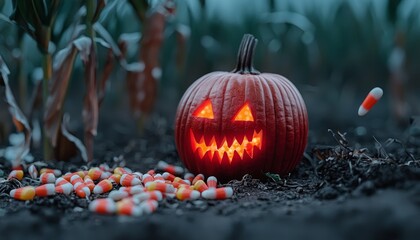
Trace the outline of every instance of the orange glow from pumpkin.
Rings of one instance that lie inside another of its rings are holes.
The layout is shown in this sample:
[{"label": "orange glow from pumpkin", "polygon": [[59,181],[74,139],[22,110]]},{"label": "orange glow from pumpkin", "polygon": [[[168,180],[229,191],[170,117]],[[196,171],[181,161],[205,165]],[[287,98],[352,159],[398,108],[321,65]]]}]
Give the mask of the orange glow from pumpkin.
[{"label": "orange glow from pumpkin", "polygon": [[220,163],[222,160],[225,153],[231,163],[234,156],[235,152],[239,155],[242,160],[245,152],[252,158],[254,151],[254,146],[261,150],[262,144],[262,140],[263,134],[261,129],[259,132],[254,131],[252,138],[248,139],[248,137],[244,135],[243,139],[234,139],[231,145],[229,145],[225,137],[219,146],[217,144],[214,137],[210,140],[209,144],[205,142],[204,137],[198,140],[196,139],[192,130],[190,130],[191,141],[193,152],[198,151],[198,154],[201,159],[209,152],[211,160],[216,155]]},{"label": "orange glow from pumpkin", "polygon": [[233,119],[233,121],[252,121],[253,123],[254,119],[250,108],[247,102],[238,112]]},{"label": "orange glow from pumpkin", "polygon": [[193,116],[197,117],[210,119],[214,119],[214,115],[211,101],[209,99],[205,101],[197,108],[197,109],[193,114]]}]

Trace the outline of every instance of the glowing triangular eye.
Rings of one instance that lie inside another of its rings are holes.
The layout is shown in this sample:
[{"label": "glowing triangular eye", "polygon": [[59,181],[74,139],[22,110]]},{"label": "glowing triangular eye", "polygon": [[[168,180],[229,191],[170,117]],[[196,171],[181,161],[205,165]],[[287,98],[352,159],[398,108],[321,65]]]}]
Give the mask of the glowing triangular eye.
[{"label": "glowing triangular eye", "polygon": [[214,119],[213,109],[212,108],[212,104],[210,100],[209,99],[205,101],[196,109],[196,110],[193,114],[193,116],[197,117],[210,119]]},{"label": "glowing triangular eye", "polygon": [[254,119],[250,108],[247,102],[238,112],[233,119],[233,121],[254,121]]}]

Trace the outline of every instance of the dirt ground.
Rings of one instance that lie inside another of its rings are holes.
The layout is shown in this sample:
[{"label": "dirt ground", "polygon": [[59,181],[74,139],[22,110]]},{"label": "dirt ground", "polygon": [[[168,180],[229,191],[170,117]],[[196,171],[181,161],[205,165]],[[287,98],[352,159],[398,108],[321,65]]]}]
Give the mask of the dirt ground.
[{"label": "dirt ground", "polygon": [[[233,187],[235,195],[231,199],[220,201],[205,200],[187,201],[182,202],[175,199],[167,199],[161,202],[157,211],[150,215],[138,217],[104,216],[87,211],[88,201],[71,196],[58,195],[47,198],[38,198],[30,202],[15,201],[6,194],[0,194],[0,239],[200,239],[396,239],[420,239],[420,161],[416,159],[420,154],[420,147],[417,143],[418,137],[411,131],[397,139],[380,138],[376,140],[367,134],[360,133],[360,129],[349,128],[346,135],[336,131],[321,128],[310,132],[309,143],[303,160],[288,177],[278,178],[274,175],[260,180],[254,179],[247,174],[242,180],[235,180],[225,184]],[[114,127],[112,141],[106,132],[98,136],[95,150],[98,161],[111,163],[118,162],[140,172],[153,168],[160,159],[172,164],[182,165],[177,155],[173,140],[173,131],[164,120],[156,119],[140,138],[130,133],[130,126],[121,124]],[[76,160],[69,163],[49,163],[65,171],[80,168]]]}]

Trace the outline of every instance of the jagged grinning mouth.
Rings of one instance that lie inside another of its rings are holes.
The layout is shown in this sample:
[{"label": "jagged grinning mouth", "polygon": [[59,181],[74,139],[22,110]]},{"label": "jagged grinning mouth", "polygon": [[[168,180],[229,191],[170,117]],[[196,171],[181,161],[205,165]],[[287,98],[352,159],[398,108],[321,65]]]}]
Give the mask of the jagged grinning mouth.
[{"label": "jagged grinning mouth", "polygon": [[198,141],[196,138],[191,128],[190,135],[192,147],[193,152],[198,151],[199,157],[202,159],[209,151],[210,159],[213,159],[215,153],[220,163],[222,160],[225,153],[231,163],[236,151],[242,160],[245,151],[252,159],[254,152],[254,146],[261,150],[262,144],[262,129],[258,132],[254,131],[252,138],[250,139],[246,136],[243,137],[243,139],[234,139],[231,145],[228,145],[226,138],[224,138],[218,148],[218,146],[214,136],[212,138],[209,143],[206,143],[203,136]]}]

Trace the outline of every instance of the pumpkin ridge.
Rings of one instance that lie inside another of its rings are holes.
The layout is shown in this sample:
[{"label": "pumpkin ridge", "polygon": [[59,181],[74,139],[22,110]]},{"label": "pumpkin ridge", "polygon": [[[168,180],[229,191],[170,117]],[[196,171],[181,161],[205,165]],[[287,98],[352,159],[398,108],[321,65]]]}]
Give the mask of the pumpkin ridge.
[{"label": "pumpkin ridge", "polygon": [[[276,109],[276,105],[274,100],[273,93],[269,85],[270,85],[270,80],[266,78],[264,74],[261,74],[259,77],[260,81],[258,81],[262,90],[263,95],[262,93],[261,99],[263,99],[264,109],[264,110],[267,114],[267,105],[268,103],[266,101],[268,97],[270,99],[269,103],[271,107],[268,107],[268,109],[272,110],[274,115],[274,119],[271,121],[275,122],[278,117]],[[264,171],[268,171],[268,169],[273,169],[273,165],[275,164],[275,161],[278,161],[276,157],[276,148],[278,140],[276,137],[274,137],[270,139],[275,139],[273,145],[274,146],[272,151],[271,152],[272,155],[266,159],[271,159],[270,161],[266,161],[265,165],[263,169]],[[276,135],[277,129],[277,124],[274,124],[273,130],[271,134],[272,134]],[[266,116],[265,121],[265,126],[269,126],[268,122],[268,118]],[[265,140],[265,148],[268,149],[266,145],[269,144]],[[266,139],[269,133],[270,132],[266,131]],[[266,155],[268,155],[267,152]]]},{"label": "pumpkin ridge", "polygon": [[[296,153],[297,154],[302,154],[305,150],[307,144],[308,130],[308,125],[307,121],[304,120],[307,119],[306,106],[301,95],[299,93],[296,87],[289,80],[285,79],[284,78],[285,85],[289,88],[291,93],[293,94],[296,105],[297,104],[298,108],[299,122],[299,126],[303,126],[298,128],[298,130],[302,132],[297,136],[301,136],[300,141],[299,147]],[[297,156],[296,156],[296,160],[297,162],[302,159],[297,159],[299,157]]]},{"label": "pumpkin ridge", "polygon": [[[297,161],[298,163],[297,156],[298,149],[296,149],[297,144],[293,144],[291,148],[291,152],[289,161],[286,161],[287,164],[285,169],[290,170],[292,166],[296,164]],[[295,103],[296,99],[294,95],[293,96],[293,91],[291,90],[289,85],[282,79],[281,80],[283,83],[283,87],[286,92],[288,100],[289,99],[290,99],[290,103]],[[292,122],[293,125],[296,125],[296,120],[299,127],[301,123],[300,121],[299,116],[296,107],[298,107],[291,104],[290,106],[291,110]],[[298,127],[293,129],[295,130],[294,131],[292,135],[294,140],[290,142],[295,142],[296,140],[295,141],[296,136],[300,136],[300,128]],[[299,141],[300,143],[300,138]]]},{"label": "pumpkin ridge", "polygon": [[[295,152],[295,164],[301,160],[297,158],[304,152],[307,142],[308,130],[308,126],[307,121],[304,120],[307,119],[306,108],[306,106],[301,95],[299,93],[295,85],[289,80],[283,77],[282,80],[284,84],[284,86],[288,88],[290,93],[293,95],[294,101],[297,107],[298,119],[298,123],[299,127],[298,128],[299,132],[298,136],[300,136],[299,147]],[[293,168],[293,163],[290,163],[289,169]]]},{"label": "pumpkin ridge", "polygon": [[[278,75],[266,75],[265,78],[269,90],[273,95],[272,100],[274,109],[275,119],[281,119],[276,121],[276,123],[280,122],[281,129],[277,130],[277,123],[276,126],[276,135],[280,137],[276,138],[274,156],[271,162],[270,169],[275,169],[275,172],[278,173],[283,170],[287,155],[286,148],[288,144],[288,137],[289,133],[287,128],[288,124],[287,116],[288,114],[286,106],[286,97],[282,88],[277,86],[278,79]],[[276,102],[275,96],[278,98]]]}]

